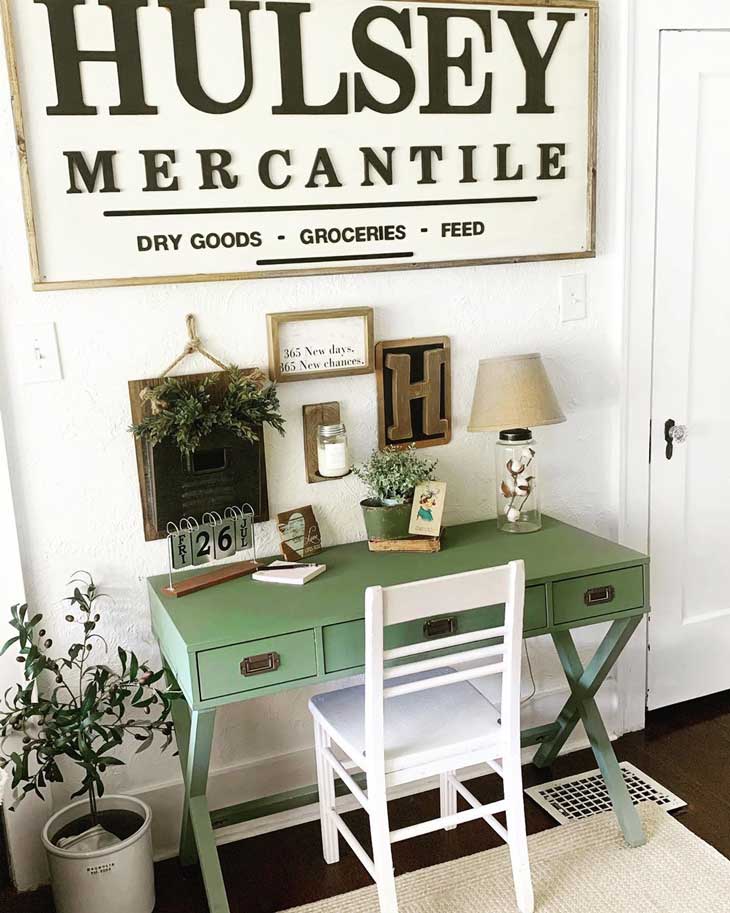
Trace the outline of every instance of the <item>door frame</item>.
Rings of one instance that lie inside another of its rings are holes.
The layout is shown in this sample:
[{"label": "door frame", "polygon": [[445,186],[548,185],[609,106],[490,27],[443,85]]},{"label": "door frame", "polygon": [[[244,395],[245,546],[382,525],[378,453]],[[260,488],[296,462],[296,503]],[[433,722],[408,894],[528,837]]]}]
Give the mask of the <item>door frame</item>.
[{"label": "door frame", "polygon": [[[630,84],[628,144],[629,174],[627,197],[629,201],[626,231],[626,280],[623,321],[623,363],[621,397],[621,461],[619,499],[619,534],[622,543],[650,553],[650,484],[649,443],[652,397],[654,319],[659,93],[661,32],[672,30],[730,30],[730,7],[713,0],[695,0],[691,5],[684,0],[636,0],[632,5],[634,44]],[[644,637],[635,636],[619,671],[621,693],[625,696],[624,721],[626,730],[642,728],[645,714],[647,641],[645,626]]]},{"label": "door frame", "polygon": [[[50,802],[44,803],[32,796],[27,798],[17,812],[8,812],[4,808],[0,826],[4,826],[5,846],[9,859],[11,880],[17,889],[22,891],[32,889],[48,881],[48,871],[44,853],[39,838],[39,833],[52,811]],[[3,544],[4,553],[3,574],[7,587],[3,588],[2,597],[18,603],[26,598],[16,524],[16,516],[3,423],[3,409],[0,401],[0,540]],[[17,680],[17,667],[11,650],[0,659],[0,691],[4,691]],[[3,603],[0,607],[3,618],[8,617],[7,606]],[[0,641],[4,642],[10,630],[0,632]]]}]

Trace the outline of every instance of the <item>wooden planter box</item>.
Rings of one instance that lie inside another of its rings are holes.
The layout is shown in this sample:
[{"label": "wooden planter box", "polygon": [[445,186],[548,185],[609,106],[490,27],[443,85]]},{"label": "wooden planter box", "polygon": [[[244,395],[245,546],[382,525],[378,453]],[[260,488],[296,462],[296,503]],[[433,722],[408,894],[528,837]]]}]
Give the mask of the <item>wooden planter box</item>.
[{"label": "wooden planter box", "polygon": [[[216,511],[222,516],[226,508],[249,503],[254,509],[256,523],[269,519],[268,497],[263,430],[258,428],[259,441],[252,443],[227,432],[215,433],[206,438],[195,453],[182,454],[175,443],[166,441],[157,445],[135,440],[145,536],[147,542],[167,536],[168,522],[179,524],[182,517],[194,518],[200,523],[205,512]],[[130,398],[134,423],[142,419],[142,407],[138,391],[154,384],[153,381],[130,381]],[[190,381],[201,380],[205,375],[189,375]]]}]

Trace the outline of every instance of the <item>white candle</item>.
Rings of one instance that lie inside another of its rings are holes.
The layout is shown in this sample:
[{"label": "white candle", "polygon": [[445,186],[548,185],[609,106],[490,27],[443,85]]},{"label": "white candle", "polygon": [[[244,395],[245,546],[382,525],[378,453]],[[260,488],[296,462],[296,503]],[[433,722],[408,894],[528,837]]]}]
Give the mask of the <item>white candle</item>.
[{"label": "white candle", "polygon": [[319,474],[324,477],[331,478],[341,477],[348,474],[350,469],[348,449],[346,441],[329,443],[323,443],[320,441],[318,445],[318,458]]}]

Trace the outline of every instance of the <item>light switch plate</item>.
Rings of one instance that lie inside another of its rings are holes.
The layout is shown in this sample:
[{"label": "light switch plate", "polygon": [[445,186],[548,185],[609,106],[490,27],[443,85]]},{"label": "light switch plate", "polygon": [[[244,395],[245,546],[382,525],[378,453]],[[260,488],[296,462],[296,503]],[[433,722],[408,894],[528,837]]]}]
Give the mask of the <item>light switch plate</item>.
[{"label": "light switch plate", "polygon": [[53,322],[44,323],[28,324],[21,327],[22,346],[21,350],[22,360],[23,382],[27,384],[59,381],[63,378],[55,326]]},{"label": "light switch plate", "polygon": [[561,322],[566,322],[584,319],[587,314],[587,278],[585,274],[561,277],[561,301],[560,316]]}]

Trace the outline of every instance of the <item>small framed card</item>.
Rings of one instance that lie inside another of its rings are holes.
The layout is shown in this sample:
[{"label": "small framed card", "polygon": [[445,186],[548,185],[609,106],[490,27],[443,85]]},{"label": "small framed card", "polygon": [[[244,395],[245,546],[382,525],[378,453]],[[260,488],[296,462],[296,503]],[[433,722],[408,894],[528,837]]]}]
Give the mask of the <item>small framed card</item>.
[{"label": "small framed card", "polygon": [[283,557],[289,561],[299,561],[317,554],[321,551],[321,534],[312,507],[308,505],[294,510],[277,514],[277,523],[280,537]]},{"label": "small framed card", "polygon": [[447,484],[439,481],[420,483],[415,490],[409,529],[410,534],[436,537],[440,535],[442,517],[444,508]]}]

